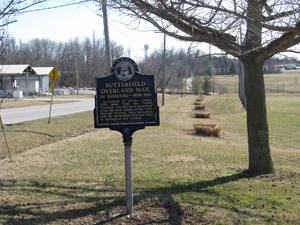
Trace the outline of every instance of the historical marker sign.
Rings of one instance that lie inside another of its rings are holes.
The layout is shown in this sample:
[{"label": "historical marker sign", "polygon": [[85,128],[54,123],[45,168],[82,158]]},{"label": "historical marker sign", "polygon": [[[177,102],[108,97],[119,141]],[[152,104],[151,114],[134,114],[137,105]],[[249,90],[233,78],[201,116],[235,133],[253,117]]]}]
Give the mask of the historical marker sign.
[{"label": "historical marker sign", "polygon": [[96,128],[110,128],[115,130],[119,130],[128,127],[135,127],[154,126],[159,125],[159,108],[157,105],[157,95],[155,91],[154,76],[152,75],[142,75],[137,72],[137,67],[134,61],[126,57],[122,57],[113,64],[112,71],[113,74],[102,78],[97,78],[96,83],[97,89],[94,114]]},{"label": "historical marker sign", "polygon": [[95,128],[109,128],[112,130],[116,130],[122,133],[125,150],[125,166],[126,188],[126,199],[127,210],[130,215],[133,211],[132,176],[131,155],[132,135],[136,130],[143,129],[147,126],[155,126],[159,125],[159,108],[157,105],[157,95],[155,91],[154,75],[143,75],[138,73],[138,68],[135,62],[131,58],[123,57],[114,62],[111,75],[101,78],[96,78],[96,90],[94,116]]}]

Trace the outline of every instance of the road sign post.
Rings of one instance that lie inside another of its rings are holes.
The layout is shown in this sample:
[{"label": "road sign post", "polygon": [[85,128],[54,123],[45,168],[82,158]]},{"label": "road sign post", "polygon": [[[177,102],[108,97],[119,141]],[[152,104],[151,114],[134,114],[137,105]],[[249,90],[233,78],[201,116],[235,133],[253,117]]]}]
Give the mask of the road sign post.
[{"label": "road sign post", "polygon": [[112,74],[108,76],[99,78],[96,79],[96,90],[94,116],[94,123],[96,128],[107,128],[118,131],[122,134],[124,144],[125,156],[125,168],[126,190],[126,205],[128,214],[132,215],[133,211],[132,165],[131,163],[132,159],[131,148],[133,140],[132,136],[135,131],[143,129],[147,126],[158,126],[160,122],[159,119],[159,108],[157,105],[157,95],[155,90],[154,77],[153,75],[147,75],[139,74],[137,65],[131,58],[123,57],[114,62],[112,69]]},{"label": "road sign post", "polygon": [[50,106],[49,113],[48,124],[50,124],[52,110],[53,98],[56,81],[59,79],[60,76],[57,70],[56,69],[55,65],[52,70],[51,70],[49,74],[50,82],[50,89],[51,95]]}]

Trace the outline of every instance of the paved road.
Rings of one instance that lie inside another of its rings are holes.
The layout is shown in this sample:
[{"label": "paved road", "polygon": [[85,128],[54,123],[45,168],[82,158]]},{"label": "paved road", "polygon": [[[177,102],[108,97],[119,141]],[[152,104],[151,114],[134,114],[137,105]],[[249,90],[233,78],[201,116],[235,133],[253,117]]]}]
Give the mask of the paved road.
[{"label": "paved road", "polygon": [[[21,123],[27,121],[39,119],[44,118],[48,118],[49,116],[49,105],[45,105],[41,106],[36,106],[20,108],[5,109],[1,110],[1,114],[2,118],[4,124],[12,124]],[[70,114],[80,112],[89,111],[93,109],[94,107],[94,100],[92,99],[84,99],[77,102],[67,103],[53,104],[52,109],[52,117]]]}]

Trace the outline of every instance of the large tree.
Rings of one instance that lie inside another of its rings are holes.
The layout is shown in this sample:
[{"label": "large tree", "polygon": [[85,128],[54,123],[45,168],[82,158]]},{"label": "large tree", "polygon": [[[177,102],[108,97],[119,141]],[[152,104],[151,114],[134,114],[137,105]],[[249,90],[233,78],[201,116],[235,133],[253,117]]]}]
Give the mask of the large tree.
[{"label": "large tree", "polygon": [[248,146],[249,158],[249,166],[248,170],[249,174],[254,175],[274,173],[274,168],[270,151],[265,92],[263,73],[263,69],[264,61],[274,55],[300,43],[300,4],[299,0],[111,0],[112,7],[116,8],[132,18],[139,18],[147,21],[154,25],[158,30],[178,39],[188,41],[209,43],[231,55],[238,58],[243,62],[245,69],[246,104],[247,116]]}]

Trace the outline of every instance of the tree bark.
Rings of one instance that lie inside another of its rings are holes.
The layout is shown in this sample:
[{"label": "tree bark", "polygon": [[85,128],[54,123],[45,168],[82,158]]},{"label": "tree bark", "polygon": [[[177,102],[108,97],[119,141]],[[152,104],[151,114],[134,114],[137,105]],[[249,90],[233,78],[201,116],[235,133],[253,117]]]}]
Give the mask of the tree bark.
[{"label": "tree bark", "polygon": [[248,142],[249,164],[248,171],[250,176],[254,176],[262,174],[270,174],[275,172],[271,156],[269,142],[269,135],[267,118],[266,103],[264,82],[263,71],[263,61],[257,62],[255,57],[249,57],[243,61],[245,68],[245,77],[246,98],[247,120]]}]

